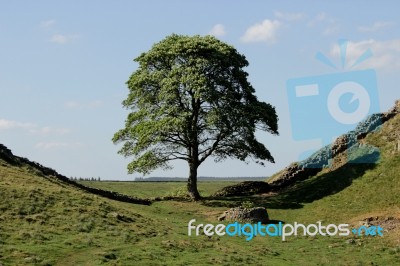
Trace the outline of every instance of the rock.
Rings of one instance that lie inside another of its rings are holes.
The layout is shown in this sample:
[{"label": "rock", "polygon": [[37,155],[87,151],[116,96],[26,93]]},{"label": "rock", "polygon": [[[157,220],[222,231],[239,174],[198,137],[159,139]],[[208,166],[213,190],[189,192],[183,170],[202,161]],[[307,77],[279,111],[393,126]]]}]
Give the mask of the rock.
[{"label": "rock", "polygon": [[270,192],[271,188],[269,184],[265,182],[261,181],[245,181],[234,185],[225,187],[214,193],[213,197],[219,197],[240,196],[246,196],[264,193]]},{"label": "rock", "polygon": [[116,260],[117,258],[117,256],[113,253],[107,253],[109,254],[105,254],[104,257],[105,259],[110,260]]},{"label": "rock", "polygon": [[133,219],[122,214],[120,214],[116,212],[112,212],[108,214],[109,217],[116,218],[118,220],[129,223],[130,222],[134,222],[134,219]]},{"label": "rock", "polygon": [[400,113],[400,100],[396,100],[394,107],[392,107],[389,111],[382,114],[382,122],[385,122]]},{"label": "rock", "polygon": [[344,151],[348,148],[349,136],[346,134],[344,134],[336,139],[332,145],[331,149],[332,151],[332,157],[334,157],[340,153]]},{"label": "rock", "polygon": [[[334,158],[340,158],[337,156],[349,151],[355,151],[360,148],[366,148],[360,144],[362,139],[364,139],[370,132],[374,132],[382,126],[382,124],[391,119],[400,113],[400,100],[397,100],[394,107],[387,112],[383,113],[373,114],[369,116],[364,120],[360,122],[354,130],[340,136],[334,141],[332,145],[328,145],[322,148],[303,161],[292,164],[283,170],[279,175],[269,182],[269,183],[273,192],[292,185],[298,181],[302,181],[317,174],[323,168],[332,167],[332,169],[339,167],[344,163],[349,162],[339,160],[339,165],[336,164]],[[352,162],[364,162],[373,163],[376,158],[374,156],[376,152],[373,148],[368,148],[373,152],[369,158],[361,158],[361,161],[357,161],[357,158],[353,158]],[[400,151],[400,139],[399,144],[394,148],[394,152]]]},{"label": "rock", "polygon": [[269,217],[266,209],[264,207],[246,208],[238,207],[236,208],[232,208],[224,212],[218,219],[220,221],[224,220],[229,221],[235,221],[243,223],[252,223],[252,224],[260,222],[264,224],[268,223],[269,219]]},{"label": "rock", "polygon": [[5,146],[2,144],[0,144],[0,159],[2,159],[11,164],[15,164],[15,158],[10,149],[9,149]]},{"label": "rock", "polygon": [[318,173],[321,169],[322,168],[307,168],[302,165],[296,164],[292,164],[283,170],[279,177],[270,183],[272,190],[278,190],[284,187],[290,186],[299,181],[302,181]]}]

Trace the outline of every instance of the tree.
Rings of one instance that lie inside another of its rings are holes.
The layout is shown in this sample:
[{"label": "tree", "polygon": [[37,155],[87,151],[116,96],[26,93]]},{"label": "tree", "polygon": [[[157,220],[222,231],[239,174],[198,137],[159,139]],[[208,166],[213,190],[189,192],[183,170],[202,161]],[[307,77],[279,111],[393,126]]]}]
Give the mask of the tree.
[{"label": "tree", "polygon": [[256,140],[255,133],[256,129],[278,134],[277,117],[274,106],[257,100],[254,89],[247,80],[248,74],[242,69],[249,65],[244,55],[239,54],[235,48],[211,36],[185,36],[173,34],[156,44],[147,52],[142,54],[134,60],[140,65],[127,82],[129,94],[122,105],[130,110],[124,129],[119,130],[113,137],[113,143],[123,143],[119,153],[133,159],[128,165],[128,173],[138,172],[146,174],[159,167],[170,168],[168,163],[173,160],[186,160],[189,166],[188,191],[192,199],[197,200],[201,198],[197,188],[197,169],[211,155],[217,162],[229,157],[245,161],[249,158],[262,165],[264,160],[274,162],[273,157],[265,146]]}]

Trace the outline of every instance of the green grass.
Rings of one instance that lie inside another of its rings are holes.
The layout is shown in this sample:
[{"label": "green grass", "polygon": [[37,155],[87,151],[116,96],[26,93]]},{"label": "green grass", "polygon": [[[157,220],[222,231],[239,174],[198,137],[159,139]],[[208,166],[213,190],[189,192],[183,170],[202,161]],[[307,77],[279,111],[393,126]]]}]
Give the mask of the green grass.
[{"label": "green grass", "polygon": [[[78,181],[85,185],[97,188],[109,190],[132,196],[143,198],[150,198],[170,196],[184,196],[187,191],[186,182],[143,182],[113,181]],[[202,196],[208,196],[212,194],[218,190],[226,186],[238,183],[233,181],[199,181],[198,184],[198,190]]]},{"label": "green grass", "polygon": [[[320,221],[324,223],[356,223],[366,217],[375,216],[400,216],[400,154],[394,152],[393,144],[399,138],[394,133],[399,131],[400,119],[399,115],[385,127],[382,131],[369,136],[365,141],[380,148],[381,154],[380,162],[375,165],[365,165],[345,166],[329,173],[322,173],[277,195],[216,199],[207,198],[201,202],[191,202],[184,199],[153,202],[152,206],[145,206],[119,202],[84,193],[72,187],[40,177],[28,169],[11,166],[0,160],[0,264],[5,265],[400,265],[400,225],[396,229],[385,233],[383,237],[290,237],[284,243],[280,238],[268,237],[256,237],[250,242],[241,237],[208,237],[204,236],[192,237],[187,236],[187,224],[190,219],[196,219],[197,223],[206,222],[218,224],[217,218],[226,208],[246,204],[267,207],[270,218],[288,223],[298,222],[313,223]],[[85,184],[140,197],[153,197],[182,194],[185,184],[178,182],[85,182]],[[200,182],[199,189],[206,197],[231,182]]]}]

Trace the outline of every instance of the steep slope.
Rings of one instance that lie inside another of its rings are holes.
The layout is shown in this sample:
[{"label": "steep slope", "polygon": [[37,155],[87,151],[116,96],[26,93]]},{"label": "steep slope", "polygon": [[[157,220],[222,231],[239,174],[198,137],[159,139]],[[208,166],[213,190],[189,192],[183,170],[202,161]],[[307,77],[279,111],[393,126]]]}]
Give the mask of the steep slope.
[{"label": "steep slope", "polygon": [[[305,180],[297,182],[281,190],[277,194],[267,197],[270,207],[278,209],[292,209],[289,215],[298,221],[307,222],[317,219],[332,222],[346,222],[358,226],[364,224],[381,225],[385,230],[385,239],[389,240],[396,245],[400,245],[400,113],[383,125],[378,131],[368,134],[363,140],[363,144],[373,146],[379,150],[379,159],[377,163],[361,164],[344,164],[334,169],[326,169]],[[364,151],[360,151],[361,157]]]},{"label": "steep slope", "polygon": [[[369,163],[373,164],[378,162],[380,151],[374,143],[367,143],[364,139],[370,134],[380,129],[400,114],[400,100],[398,100],[393,108],[387,112],[379,114],[373,114],[363,121],[353,130],[339,137],[330,145],[323,147],[305,160],[291,164],[291,165],[269,178],[267,182],[276,190],[282,189],[295,183],[316,175],[320,173],[330,172],[349,164]],[[395,133],[395,139],[391,140],[393,145],[397,145],[400,138],[399,134]],[[398,127],[393,129],[398,133]],[[386,131],[382,134],[392,134]],[[387,136],[381,136],[385,138]]]},{"label": "steep slope", "polygon": [[368,166],[376,164],[379,160],[380,156],[380,149],[373,143],[369,143],[364,139],[373,133],[378,131],[387,124],[391,124],[393,132],[383,131],[381,138],[386,139],[390,136],[395,137],[388,142],[398,150],[400,150],[400,137],[399,128],[396,123],[391,123],[393,119],[400,115],[400,100],[397,100],[394,107],[387,112],[372,115],[361,121],[355,129],[337,138],[333,143],[322,148],[303,161],[293,163],[284,169],[268,178],[266,184],[260,186],[258,182],[244,182],[221,189],[214,194],[215,197],[223,197],[249,195],[272,192],[281,191],[290,187],[297,183],[317,175],[324,173],[334,172],[339,169],[344,167],[351,168],[355,165],[364,164]]},{"label": "steep slope", "polygon": [[31,161],[26,158],[21,157],[13,155],[10,149],[1,144],[0,145],[0,158],[7,164],[28,169],[29,171],[38,175],[52,182],[55,182],[60,184],[69,185],[73,187],[81,189],[81,190],[107,198],[123,202],[135,203],[136,204],[150,205],[152,201],[145,199],[141,199],[133,196],[129,196],[122,194],[114,192],[96,188],[88,187],[81,184],[75,182],[60,174],[53,169],[44,166],[36,162]]},{"label": "steep slope", "polygon": [[[75,261],[70,265],[79,264],[80,260],[87,261],[87,257],[95,257],[99,259],[95,264],[115,259],[112,249],[113,246],[122,246],[133,241],[139,235],[154,234],[141,225],[145,224],[152,225],[152,220],[138,213],[147,206],[122,203],[89,193],[74,185],[53,176],[44,174],[42,166],[33,166],[21,160],[18,164],[13,156],[3,148],[0,161],[0,247],[0,265],[52,265],[61,258],[68,258],[73,252]],[[69,265],[66,261],[63,265]]]},{"label": "steep slope", "polygon": [[[272,219],[282,220],[287,223],[297,223],[310,224],[319,221],[325,224],[332,223],[336,224],[347,223],[354,227],[358,227],[362,225],[380,225],[384,230],[384,238],[370,238],[356,237],[345,242],[365,248],[366,242],[373,246],[373,253],[388,257],[394,255],[396,263],[381,262],[385,265],[400,265],[400,142],[400,114],[396,113],[381,126],[359,139],[360,143],[352,146],[350,153],[346,148],[335,156],[332,168],[318,169],[315,174],[302,175],[306,172],[300,172],[303,177],[290,181],[275,179],[275,183],[269,184],[269,190],[261,194],[251,196],[233,197],[229,198],[229,206],[223,197],[217,198],[210,205],[215,206],[219,204],[231,207],[240,206],[243,202],[249,205],[266,207]],[[357,158],[372,158],[370,162],[357,163]],[[397,247],[389,254],[383,255],[390,245]],[[218,192],[220,197],[222,192],[229,194],[229,189],[224,188]],[[338,247],[348,248],[344,242],[338,242]],[[340,265],[357,265],[350,260]],[[283,175],[287,169],[277,174],[278,177]],[[300,177],[299,173],[293,172],[293,176]],[[236,185],[237,189],[242,186]]]}]

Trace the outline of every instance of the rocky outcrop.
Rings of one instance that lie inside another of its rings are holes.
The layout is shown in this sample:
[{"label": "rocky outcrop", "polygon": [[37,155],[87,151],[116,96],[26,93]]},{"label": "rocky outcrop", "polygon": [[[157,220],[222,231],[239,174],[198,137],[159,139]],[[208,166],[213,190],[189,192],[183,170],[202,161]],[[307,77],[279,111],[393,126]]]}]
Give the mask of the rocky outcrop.
[{"label": "rocky outcrop", "polygon": [[151,201],[146,199],[142,199],[122,194],[116,192],[99,189],[85,186],[70,179],[60,174],[53,169],[44,166],[36,162],[33,162],[25,158],[13,155],[11,151],[4,145],[0,144],[0,159],[1,159],[10,164],[16,166],[28,166],[28,168],[35,170],[35,173],[48,179],[54,181],[56,181],[76,187],[84,191],[114,200],[131,203],[147,205],[151,205]]},{"label": "rocky outcrop", "polygon": [[296,182],[302,181],[308,178],[317,174],[322,168],[317,167],[313,168],[307,168],[302,165],[300,165],[296,163],[294,163],[284,169],[280,176],[274,181],[270,183],[271,189],[272,190],[278,190],[284,187],[291,185]]},{"label": "rocky outcrop", "polygon": [[225,187],[218,191],[214,193],[213,197],[219,197],[240,196],[246,196],[263,193],[266,193],[272,190],[269,184],[265,182],[261,181],[245,181],[234,185]]},{"label": "rocky outcrop", "polygon": [[[332,157],[334,157],[343,152],[346,151],[350,144],[350,136],[347,134],[346,134],[339,137],[334,141],[332,145],[331,150]],[[365,137],[364,135],[363,137]]]},{"label": "rocky outcrop", "polygon": [[394,107],[393,107],[387,112],[383,114],[383,120],[384,122],[392,118],[396,115],[400,113],[400,100],[397,100],[395,103]]},{"label": "rocky outcrop", "polygon": [[[400,100],[397,100],[392,108],[388,112],[376,114],[372,114],[363,121],[359,123],[355,129],[338,137],[333,143],[322,148],[306,159],[298,163],[293,164],[289,166],[270,182],[269,182],[273,190],[278,190],[291,185],[299,181],[302,181],[317,174],[323,168],[332,166],[332,163],[337,156],[347,151],[356,151],[359,147],[366,150],[368,149],[371,154],[376,151],[371,147],[366,147],[360,144],[360,140],[364,139],[369,133],[377,130],[380,126],[400,113]],[[364,161],[370,163],[368,159]],[[355,160],[352,162],[361,162],[356,160]]]},{"label": "rocky outcrop", "polygon": [[260,222],[264,224],[268,223],[269,219],[269,217],[266,209],[264,207],[246,208],[238,207],[236,208],[232,208],[224,212],[218,219],[220,221],[226,220],[227,221],[235,221],[243,223],[252,223],[252,224]]},{"label": "rocky outcrop", "polygon": [[11,151],[11,150],[7,148],[7,147],[2,144],[0,144],[0,158],[1,158],[5,161],[11,164],[15,163],[14,162],[14,156]]}]

